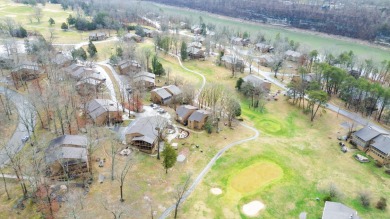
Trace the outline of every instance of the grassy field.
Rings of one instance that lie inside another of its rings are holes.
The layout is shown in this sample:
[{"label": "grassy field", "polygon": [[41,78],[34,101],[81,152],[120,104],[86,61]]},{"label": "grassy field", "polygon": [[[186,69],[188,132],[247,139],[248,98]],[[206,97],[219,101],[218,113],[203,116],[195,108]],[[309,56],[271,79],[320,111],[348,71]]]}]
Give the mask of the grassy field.
[{"label": "grassy field", "polygon": [[[28,5],[20,4],[16,4],[9,0],[0,0],[0,13],[2,16],[2,18],[11,18],[24,27],[30,32],[34,32],[35,31],[41,33],[47,40],[50,35],[50,29],[53,29],[54,33],[54,43],[77,43],[81,41],[86,41],[88,37],[89,33],[83,31],[79,31],[72,29],[65,31],[61,30],[61,23],[66,22],[66,18],[71,14],[73,15],[73,11],[69,10],[64,11],[59,4],[46,4],[45,6],[41,6],[43,15],[39,24],[35,18],[31,19],[34,12],[34,8]],[[51,27],[48,22],[50,18],[54,18],[55,24]]]},{"label": "grassy field", "polygon": [[216,24],[218,26],[227,26],[236,31],[248,31],[253,35],[259,32],[263,33],[267,39],[274,39],[279,32],[283,37],[287,37],[292,40],[300,42],[303,47],[307,46],[312,49],[322,50],[326,49],[337,54],[339,52],[351,50],[362,58],[371,58],[378,61],[382,61],[384,59],[390,59],[390,53],[389,49],[380,48],[376,46],[364,45],[365,43],[352,39],[346,39],[338,37],[330,36],[313,32],[294,30],[286,28],[245,22],[216,15],[204,12],[195,11],[152,3],[147,2],[143,2],[145,8],[150,7],[154,7],[158,8],[165,13],[169,15],[189,16],[194,22],[198,22],[201,15],[204,21],[203,22]]},{"label": "grassy field", "polygon": [[[307,116],[301,114],[296,108],[285,101],[267,103],[267,113],[259,113],[243,107],[243,118],[261,131],[261,136],[256,140],[231,149],[220,159],[191,197],[184,205],[184,216],[191,218],[246,218],[241,211],[242,206],[253,200],[260,200],[266,205],[266,209],[261,212],[259,218],[297,218],[300,212],[308,212],[308,218],[320,218],[324,204],[323,200],[328,194],[330,184],[336,185],[340,194],[335,200],[342,202],[351,207],[355,208],[363,218],[386,218],[390,210],[383,212],[373,207],[380,196],[386,197],[390,196],[389,181],[390,177],[385,175],[382,169],[376,168],[372,162],[368,164],[360,164],[353,159],[354,152],[343,154],[340,150],[336,136],[347,131],[339,125],[347,120],[341,117],[337,118],[335,113],[328,112],[317,119],[313,124],[309,122]],[[270,180],[263,187],[261,179],[255,187],[247,181],[251,181],[258,176],[255,170],[250,174],[246,174],[247,171],[264,162],[282,169],[283,177],[269,175],[266,170],[262,174]],[[367,210],[361,206],[357,196],[360,191],[368,191],[371,195],[371,206]],[[279,130],[279,125],[272,125],[270,129],[262,121],[269,118],[273,123],[284,124],[289,132],[267,132],[268,129]],[[241,185],[248,183],[246,187],[239,188],[242,192],[232,190],[232,182],[237,185],[237,181],[244,173],[250,177],[242,177]],[[222,195],[216,196],[210,193],[210,188],[219,187],[224,191]],[[316,201],[317,196],[321,201]]]}]

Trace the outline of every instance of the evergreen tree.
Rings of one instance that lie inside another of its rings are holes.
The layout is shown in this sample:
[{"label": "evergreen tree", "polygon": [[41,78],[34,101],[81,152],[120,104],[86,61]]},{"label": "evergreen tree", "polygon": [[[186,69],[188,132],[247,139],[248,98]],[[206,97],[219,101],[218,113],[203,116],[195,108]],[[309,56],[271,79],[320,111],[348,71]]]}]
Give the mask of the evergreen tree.
[{"label": "evergreen tree", "polygon": [[63,24],[62,22],[61,29],[63,30],[67,30],[68,29],[68,25],[64,22]]},{"label": "evergreen tree", "polygon": [[152,60],[152,67],[153,73],[159,76],[160,76],[165,73],[165,71],[162,65],[158,60],[157,55],[155,55]]},{"label": "evergreen tree", "polygon": [[91,40],[88,45],[88,49],[87,50],[90,56],[90,57],[94,57],[97,52],[97,50],[95,46]]},{"label": "evergreen tree", "polygon": [[162,153],[163,161],[163,165],[166,171],[166,175],[168,173],[168,169],[173,167],[175,165],[177,158],[177,153],[176,151],[171,145],[167,144],[164,149]]},{"label": "evergreen tree", "polygon": [[187,47],[186,42],[183,41],[181,45],[181,51],[180,49],[181,58],[183,61],[187,59],[188,58]]},{"label": "evergreen tree", "polygon": [[50,17],[49,22],[50,26],[54,25],[55,23],[54,19]]}]

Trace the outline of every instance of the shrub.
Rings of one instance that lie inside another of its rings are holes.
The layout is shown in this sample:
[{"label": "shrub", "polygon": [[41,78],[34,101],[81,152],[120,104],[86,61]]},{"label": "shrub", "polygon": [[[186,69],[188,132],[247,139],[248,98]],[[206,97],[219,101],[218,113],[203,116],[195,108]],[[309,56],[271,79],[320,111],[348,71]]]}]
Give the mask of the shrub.
[{"label": "shrub", "polygon": [[329,190],[329,197],[334,198],[338,197],[339,195],[339,191],[336,185],[332,183],[331,185],[330,183]]},{"label": "shrub", "polygon": [[359,193],[359,198],[361,203],[363,207],[368,208],[370,204],[370,197],[368,193],[366,192],[363,192]]},{"label": "shrub", "polygon": [[328,195],[329,196],[326,196],[323,198],[324,202],[328,201],[332,201],[332,197]]},{"label": "shrub", "polygon": [[376,208],[381,210],[385,210],[387,206],[387,200],[383,197],[382,196],[378,202],[377,201]]},{"label": "shrub", "polygon": [[382,168],[383,166],[383,164],[377,161],[376,160],[375,164],[378,168]]}]

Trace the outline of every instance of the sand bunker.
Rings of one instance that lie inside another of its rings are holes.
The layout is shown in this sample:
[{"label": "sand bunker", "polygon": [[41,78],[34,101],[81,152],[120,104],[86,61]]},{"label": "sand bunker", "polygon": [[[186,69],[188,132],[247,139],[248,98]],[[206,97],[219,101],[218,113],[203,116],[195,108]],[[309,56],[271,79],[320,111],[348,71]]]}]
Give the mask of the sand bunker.
[{"label": "sand bunker", "polygon": [[222,190],[219,188],[211,188],[210,190],[212,194],[217,195],[218,195],[222,194]]},{"label": "sand bunker", "polygon": [[257,216],[260,211],[265,208],[265,205],[261,202],[256,200],[244,205],[242,209],[243,213],[247,216],[252,217]]}]

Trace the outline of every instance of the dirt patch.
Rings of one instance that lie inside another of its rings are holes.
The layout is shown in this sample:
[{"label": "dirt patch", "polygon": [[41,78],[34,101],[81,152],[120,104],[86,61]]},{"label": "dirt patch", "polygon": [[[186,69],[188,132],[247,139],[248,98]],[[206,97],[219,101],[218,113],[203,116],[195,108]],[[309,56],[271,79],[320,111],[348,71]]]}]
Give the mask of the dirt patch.
[{"label": "dirt patch", "polygon": [[212,188],[211,187],[210,192],[215,195],[219,195],[222,194],[223,191],[219,188]]},{"label": "dirt patch", "polygon": [[244,205],[242,209],[243,213],[247,216],[250,217],[254,217],[258,215],[260,211],[264,209],[265,207],[265,205],[261,202],[256,200]]}]

